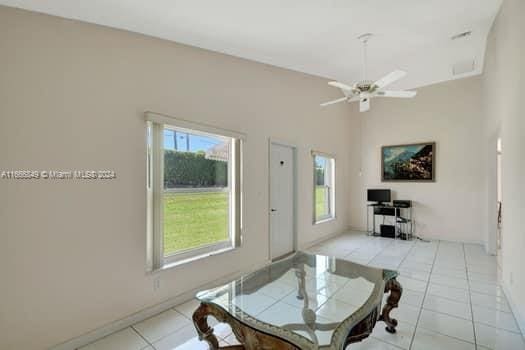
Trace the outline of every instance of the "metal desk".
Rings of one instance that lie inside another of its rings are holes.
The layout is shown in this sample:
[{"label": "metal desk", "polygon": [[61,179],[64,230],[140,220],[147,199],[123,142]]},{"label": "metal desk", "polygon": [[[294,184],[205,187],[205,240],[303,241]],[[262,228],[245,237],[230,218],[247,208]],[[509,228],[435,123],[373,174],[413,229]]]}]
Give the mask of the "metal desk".
[{"label": "metal desk", "polygon": [[[396,239],[400,236],[404,235],[406,237],[404,239],[410,240],[413,236],[414,226],[412,206],[408,207],[393,206],[388,204],[372,204],[368,203],[366,207],[367,215],[367,234],[371,236],[376,236],[381,234],[376,231],[376,215],[389,216],[394,217],[394,226],[395,230],[394,239]],[[375,214],[375,209],[393,209],[394,215]],[[370,220],[370,208],[372,208],[372,220]],[[402,215],[402,210],[406,210],[406,216]],[[370,221],[372,221],[372,228],[370,228]]]}]

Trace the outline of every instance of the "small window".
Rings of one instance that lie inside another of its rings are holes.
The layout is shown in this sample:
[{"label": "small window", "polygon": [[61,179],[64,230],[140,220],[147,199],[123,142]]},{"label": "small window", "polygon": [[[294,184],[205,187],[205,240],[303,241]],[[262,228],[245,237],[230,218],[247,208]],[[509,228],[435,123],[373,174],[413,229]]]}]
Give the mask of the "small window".
[{"label": "small window", "polygon": [[148,113],[148,227],[151,244],[149,264],[152,270],[161,268],[169,264],[192,259],[236,247],[240,241],[240,199],[240,186],[241,138],[227,131]]},{"label": "small window", "polygon": [[319,223],[335,218],[335,157],[323,153],[313,152],[314,168],[314,214],[313,223]]}]

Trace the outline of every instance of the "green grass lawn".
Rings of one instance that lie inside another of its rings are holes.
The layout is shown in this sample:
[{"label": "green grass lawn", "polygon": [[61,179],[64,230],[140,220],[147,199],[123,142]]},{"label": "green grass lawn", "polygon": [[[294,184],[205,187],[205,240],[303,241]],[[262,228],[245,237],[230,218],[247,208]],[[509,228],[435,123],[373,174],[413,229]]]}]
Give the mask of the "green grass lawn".
[{"label": "green grass lawn", "polygon": [[[205,193],[165,193],[164,200],[164,254],[168,255],[176,252],[226,240],[228,239],[228,193],[222,192],[209,192]],[[325,194],[327,189],[323,187],[316,187],[316,218],[326,217],[328,208],[325,204]]]},{"label": "green grass lawn", "polygon": [[222,192],[209,192],[205,193],[166,193],[164,197],[164,253],[167,255],[179,251],[226,240],[228,239],[228,193]]},{"label": "green grass lawn", "polygon": [[326,204],[325,198],[327,198],[326,193],[329,190],[325,187],[321,186],[317,186],[316,189],[315,195],[316,215],[316,220],[318,220],[327,216],[328,214],[328,207]]}]

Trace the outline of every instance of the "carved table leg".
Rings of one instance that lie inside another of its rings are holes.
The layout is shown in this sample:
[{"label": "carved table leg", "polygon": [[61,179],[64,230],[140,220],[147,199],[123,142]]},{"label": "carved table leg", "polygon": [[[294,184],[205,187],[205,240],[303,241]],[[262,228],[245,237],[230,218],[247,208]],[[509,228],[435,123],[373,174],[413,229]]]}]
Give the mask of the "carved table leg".
[{"label": "carved table leg", "polygon": [[385,293],[390,292],[386,304],[383,308],[382,312],[379,318],[380,321],[384,321],[387,324],[386,331],[390,333],[395,333],[396,331],[395,327],[396,327],[398,323],[396,319],[390,318],[390,313],[392,309],[398,307],[398,303],[401,297],[402,293],[402,286],[394,277],[386,282],[385,287]]},{"label": "carved table leg", "polygon": [[[197,310],[193,313],[193,322],[198,333],[199,339],[207,342],[211,350],[225,349],[230,350],[300,350],[299,348],[286,341],[268,334],[263,333],[242,324],[231,316],[225,311],[211,304],[201,303]],[[207,318],[212,315],[218,321],[228,323],[231,327],[233,333],[239,342],[239,345],[232,345],[220,347],[217,338],[213,333],[213,329],[208,325]]]},{"label": "carved table leg", "polygon": [[377,307],[365,318],[363,320],[353,327],[350,333],[347,337],[344,344],[344,350],[350,344],[354,343],[359,342],[368,337],[372,332],[378,318],[378,311],[379,307]]},{"label": "carved table leg", "polygon": [[209,305],[201,303],[198,309],[194,313],[192,317],[194,325],[197,330],[200,340],[204,340],[209,344],[210,350],[215,350],[219,349],[218,341],[216,337],[213,333],[213,328],[209,327],[207,320],[209,314],[210,316],[213,312],[210,309]]}]

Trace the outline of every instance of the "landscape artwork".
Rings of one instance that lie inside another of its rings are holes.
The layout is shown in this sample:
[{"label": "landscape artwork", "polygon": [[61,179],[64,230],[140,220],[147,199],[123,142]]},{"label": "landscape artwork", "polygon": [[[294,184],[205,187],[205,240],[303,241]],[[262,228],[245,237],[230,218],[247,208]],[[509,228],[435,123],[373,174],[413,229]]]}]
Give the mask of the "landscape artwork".
[{"label": "landscape artwork", "polygon": [[381,151],[382,161],[382,181],[435,181],[435,143],[425,143],[401,145],[389,146],[383,146]]}]

